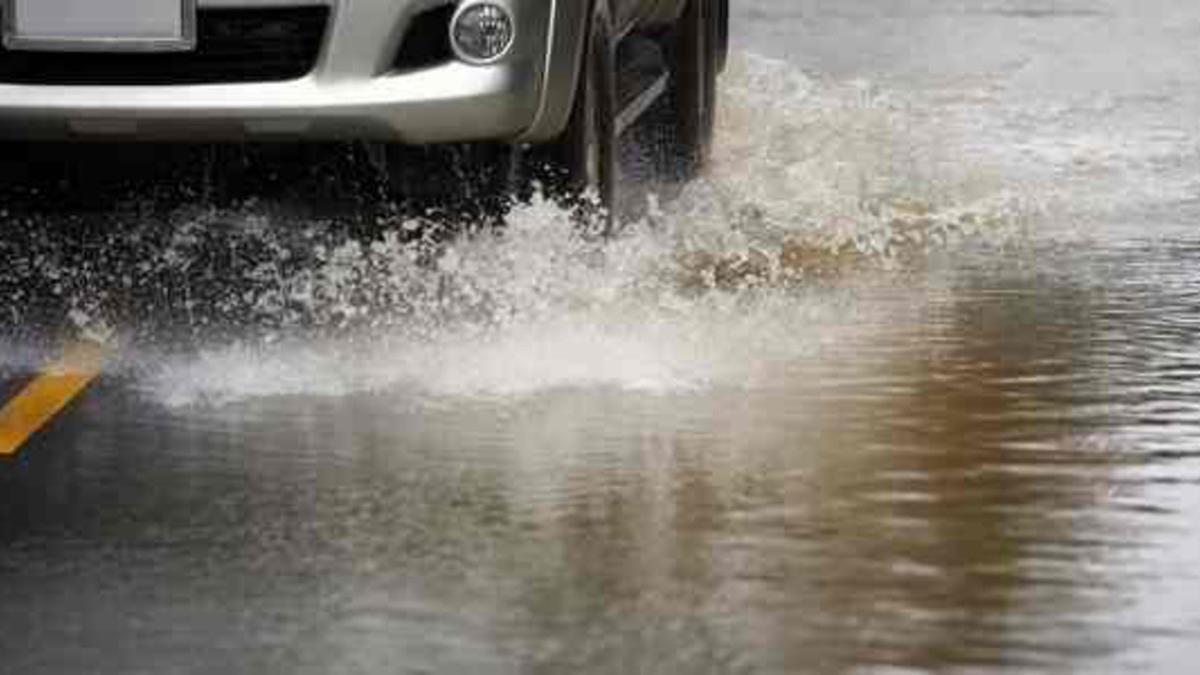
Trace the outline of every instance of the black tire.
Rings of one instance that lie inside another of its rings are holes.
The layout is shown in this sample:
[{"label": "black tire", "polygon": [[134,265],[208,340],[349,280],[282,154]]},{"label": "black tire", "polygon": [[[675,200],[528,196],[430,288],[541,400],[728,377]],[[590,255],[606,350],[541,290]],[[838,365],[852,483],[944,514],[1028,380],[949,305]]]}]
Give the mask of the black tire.
[{"label": "black tire", "polygon": [[621,217],[625,207],[620,188],[620,142],[617,126],[617,60],[615,30],[608,0],[596,0],[593,6],[571,115],[566,129],[557,141],[546,149],[559,177],[551,180],[551,188],[565,195],[569,204],[579,209],[586,226],[602,229],[604,234],[610,233]]},{"label": "black tire", "polygon": [[668,58],[671,78],[670,95],[675,128],[674,141],[678,178],[685,180],[692,178],[708,163],[715,130],[717,72],[719,68],[718,41],[720,0],[689,0],[687,7],[672,32]]},{"label": "black tire", "polygon": [[[557,193],[566,193],[568,203],[579,208],[587,225],[598,225],[609,234],[619,222],[640,216],[639,189],[649,187],[664,178],[686,182],[706,165],[714,134],[717,56],[714,50],[719,41],[721,7],[728,8],[728,0],[691,0],[683,15],[669,31],[651,36],[635,36],[628,39],[657,39],[671,77],[666,97],[646,114],[648,119],[629,128],[638,142],[623,146],[618,128],[619,107],[618,84],[619,51],[609,0],[595,0],[592,6],[588,32],[572,112],[566,131],[555,143],[531,153],[534,177]],[[624,156],[634,146],[652,148],[650,160],[653,175],[638,177],[637,164]],[[577,197],[590,194],[598,198],[603,215],[596,217],[588,201]],[[549,180],[536,167],[547,163],[552,166]],[[622,167],[631,172],[624,184]]]}]

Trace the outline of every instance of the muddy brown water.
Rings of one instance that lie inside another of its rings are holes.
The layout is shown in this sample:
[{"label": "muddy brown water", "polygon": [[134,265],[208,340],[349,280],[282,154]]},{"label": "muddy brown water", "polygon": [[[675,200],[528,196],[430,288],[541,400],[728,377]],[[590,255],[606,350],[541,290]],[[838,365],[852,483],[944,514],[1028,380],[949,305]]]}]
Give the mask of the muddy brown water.
[{"label": "muddy brown water", "polygon": [[[227,234],[231,276],[205,283],[210,315],[228,308],[271,329],[176,351],[134,343],[86,398],[0,471],[0,671],[18,673],[471,673],[1192,672],[1200,651],[1200,267],[1196,48],[1200,13],[1190,2],[904,2],[753,0],[735,6],[737,42],[713,172],[650,225],[603,244],[566,235],[568,216],[547,203],[518,209],[506,233],[454,245],[434,268],[412,266],[414,251],[398,240],[359,242],[317,217],[274,205],[121,207],[115,216],[146,236],[94,239],[119,274],[73,272],[47,254],[20,269],[92,322],[104,307],[77,290],[137,286],[128,251],[150,250],[165,261],[148,275],[205,271],[205,236]],[[0,367],[10,390],[45,349],[10,329]],[[29,226],[28,215],[8,215],[5,227]]]}]

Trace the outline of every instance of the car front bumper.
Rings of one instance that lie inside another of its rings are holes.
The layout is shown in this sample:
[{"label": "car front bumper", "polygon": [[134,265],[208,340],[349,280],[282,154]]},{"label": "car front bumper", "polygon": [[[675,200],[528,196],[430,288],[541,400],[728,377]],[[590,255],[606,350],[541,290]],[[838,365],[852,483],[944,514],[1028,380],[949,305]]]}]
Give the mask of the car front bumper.
[{"label": "car front bumper", "polygon": [[518,140],[535,134],[547,104],[553,40],[569,40],[554,23],[556,0],[507,0],[517,20],[517,40],[510,55],[494,65],[476,66],[453,59],[409,72],[394,72],[393,59],[414,17],[442,0],[200,0],[200,8],[253,8],[323,4],[332,7],[316,66],[306,77],[290,81],[187,85],[161,84],[132,86],[0,84],[0,137],[28,139],[101,138],[138,140],[349,139],[390,140],[417,143],[482,140]]}]

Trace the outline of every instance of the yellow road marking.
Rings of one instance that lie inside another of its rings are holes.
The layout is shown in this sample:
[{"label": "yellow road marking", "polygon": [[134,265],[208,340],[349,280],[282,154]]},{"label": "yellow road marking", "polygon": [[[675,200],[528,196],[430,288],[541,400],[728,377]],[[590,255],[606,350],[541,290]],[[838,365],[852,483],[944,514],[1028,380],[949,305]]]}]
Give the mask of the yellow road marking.
[{"label": "yellow road marking", "polygon": [[15,455],[31,436],[47,424],[86,388],[101,373],[106,349],[101,345],[91,341],[71,343],[64,351],[62,357],[44,367],[39,375],[14,398],[0,410],[0,457]]}]

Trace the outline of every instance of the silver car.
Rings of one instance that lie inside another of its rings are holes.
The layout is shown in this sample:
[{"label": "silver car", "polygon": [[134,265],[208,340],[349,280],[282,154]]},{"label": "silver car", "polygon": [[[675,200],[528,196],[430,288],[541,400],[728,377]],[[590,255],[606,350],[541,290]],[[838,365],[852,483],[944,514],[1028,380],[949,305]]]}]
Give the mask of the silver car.
[{"label": "silver car", "polygon": [[540,157],[556,164],[573,188],[595,190],[608,205],[616,201],[619,138],[652,108],[669,110],[657,116],[679,165],[688,173],[702,165],[713,131],[715,79],[725,59],[729,0],[185,0],[0,0],[4,40],[0,52],[0,138],[150,140],[364,140],[381,142],[385,157],[407,145],[497,141],[504,147],[535,147]]}]

